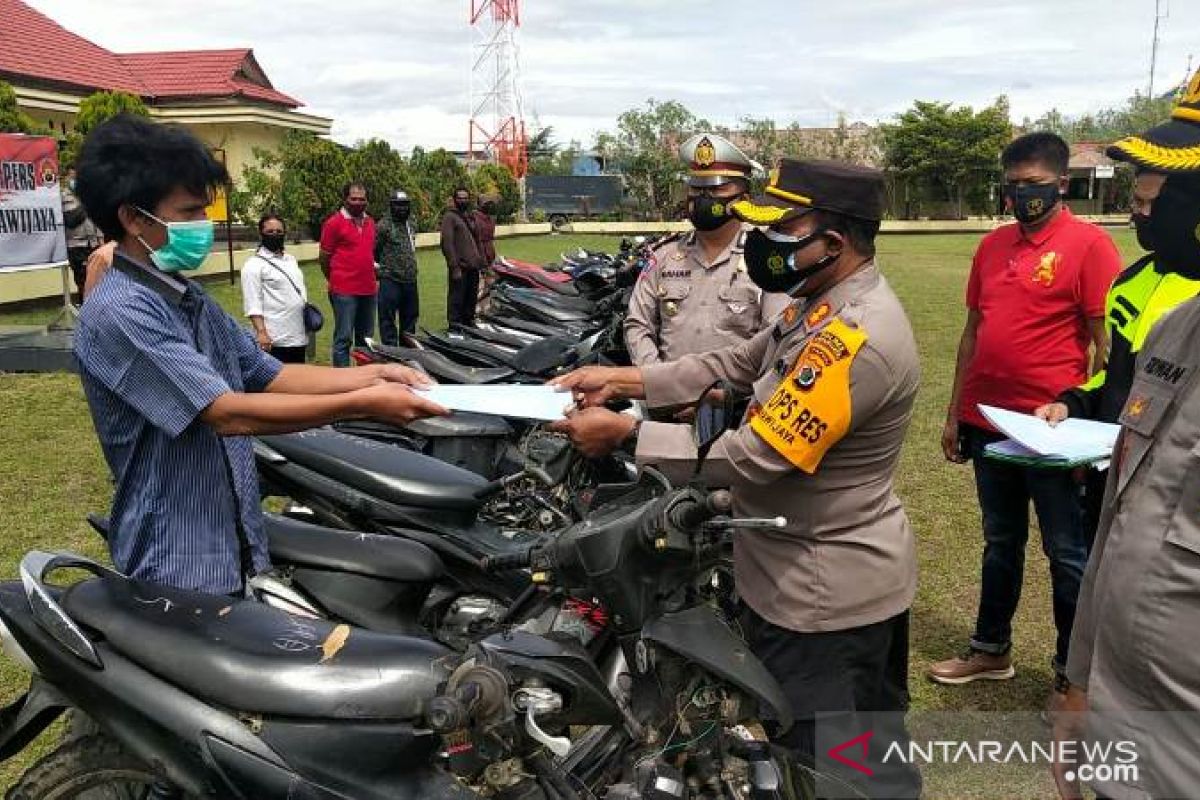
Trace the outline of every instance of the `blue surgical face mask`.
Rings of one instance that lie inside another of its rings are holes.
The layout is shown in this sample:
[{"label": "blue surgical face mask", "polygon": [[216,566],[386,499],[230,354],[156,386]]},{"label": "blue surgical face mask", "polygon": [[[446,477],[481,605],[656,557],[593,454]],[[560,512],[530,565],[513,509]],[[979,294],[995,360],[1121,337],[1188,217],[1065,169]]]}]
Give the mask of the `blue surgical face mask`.
[{"label": "blue surgical face mask", "polygon": [[167,244],[154,251],[141,237],[137,238],[150,252],[150,258],[159,269],[165,272],[192,271],[200,267],[210,253],[215,237],[213,224],[209,219],[181,222],[167,222],[138,207],[138,211],[166,228],[168,233]]}]

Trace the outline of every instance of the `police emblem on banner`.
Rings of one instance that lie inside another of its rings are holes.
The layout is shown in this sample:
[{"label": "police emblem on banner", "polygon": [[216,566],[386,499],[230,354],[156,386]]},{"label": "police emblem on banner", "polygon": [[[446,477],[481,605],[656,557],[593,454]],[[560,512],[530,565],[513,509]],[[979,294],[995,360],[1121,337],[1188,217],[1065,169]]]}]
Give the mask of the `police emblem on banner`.
[{"label": "police emblem on banner", "polygon": [[810,390],[816,383],[821,374],[820,368],[812,364],[807,363],[800,365],[793,379],[797,387],[802,391],[806,392]]}]

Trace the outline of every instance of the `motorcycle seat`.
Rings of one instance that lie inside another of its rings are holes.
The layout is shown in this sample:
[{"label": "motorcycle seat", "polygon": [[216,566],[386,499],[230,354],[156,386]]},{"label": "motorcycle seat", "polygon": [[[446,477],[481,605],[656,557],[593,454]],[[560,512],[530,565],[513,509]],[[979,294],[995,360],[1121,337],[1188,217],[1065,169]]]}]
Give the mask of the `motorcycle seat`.
[{"label": "motorcycle seat", "polygon": [[485,479],[469,471],[398,446],[342,433],[327,427],[292,434],[259,436],[266,445],[290,461],[381,500],[397,505],[417,508],[477,512],[484,503],[474,495],[488,483]]},{"label": "motorcycle seat", "polygon": [[433,641],[405,636],[381,634],[321,620],[302,619],[259,603],[177,589],[114,576],[80,582],[65,592],[60,602],[70,618],[101,635],[112,649],[169,682],[209,702],[241,712],[304,718],[347,719],[412,719],[418,717],[444,677],[439,664],[450,651]]},{"label": "motorcycle seat", "polygon": [[571,282],[567,281],[557,280],[542,272],[531,270],[524,273],[530,280],[546,290],[568,297],[579,297],[579,289]]},{"label": "motorcycle seat", "polygon": [[509,296],[515,298],[544,307],[559,310],[586,318],[595,313],[595,305],[592,301],[582,297],[551,294],[537,289],[518,287],[508,289]]},{"label": "motorcycle seat", "polygon": [[456,384],[480,385],[500,382],[510,379],[515,374],[512,369],[505,367],[473,367],[460,364],[434,350],[409,348],[395,348],[377,344],[375,350],[389,359],[413,361],[418,364],[437,379]]},{"label": "motorcycle seat", "polygon": [[438,555],[424,545],[404,538],[332,529],[273,514],[264,514],[264,526],[273,560],[280,562],[386,579],[402,583],[431,584],[443,575],[444,567]]},{"label": "motorcycle seat", "polygon": [[[562,328],[549,325],[539,322],[505,314],[483,314],[482,318],[489,323],[543,337],[563,335]],[[569,330],[566,335],[572,335]]]},{"label": "motorcycle seat", "polygon": [[406,434],[413,434],[428,438],[464,438],[469,437],[506,438],[513,433],[512,426],[502,417],[471,412],[456,412],[450,416],[425,418],[413,421],[400,428],[388,423],[369,420],[358,420],[334,423],[335,429],[350,434],[381,440],[390,441]]}]

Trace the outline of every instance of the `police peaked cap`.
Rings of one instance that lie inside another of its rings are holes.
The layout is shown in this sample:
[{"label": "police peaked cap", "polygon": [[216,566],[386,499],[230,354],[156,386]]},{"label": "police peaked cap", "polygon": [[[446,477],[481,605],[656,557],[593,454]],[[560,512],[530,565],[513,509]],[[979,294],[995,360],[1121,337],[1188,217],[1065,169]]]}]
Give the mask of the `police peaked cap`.
[{"label": "police peaked cap", "polygon": [[730,204],[731,211],[744,221],[757,225],[772,225],[817,209],[872,221],[882,221],[884,206],[884,177],[881,170],[842,162],[821,160],[802,161],[784,158],[771,173],[764,195]]}]

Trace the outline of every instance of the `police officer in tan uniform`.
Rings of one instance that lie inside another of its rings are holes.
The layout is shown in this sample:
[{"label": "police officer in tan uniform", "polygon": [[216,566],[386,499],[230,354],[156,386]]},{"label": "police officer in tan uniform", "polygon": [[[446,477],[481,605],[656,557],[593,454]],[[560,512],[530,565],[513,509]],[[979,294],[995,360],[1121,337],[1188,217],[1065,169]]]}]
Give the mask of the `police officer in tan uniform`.
[{"label": "police officer in tan uniform", "polygon": [[729,210],[730,205],[748,194],[750,177],[756,165],[729,141],[715,134],[703,133],[688,138],[679,148],[680,158],[688,164],[688,216],[695,230],[652,251],[652,260],[632,293],[624,331],[632,363],[639,366],[675,360],[693,353],[701,353],[745,341],[768,325],[790,300],[785,294],[766,294],[750,280],[745,267],[743,250],[747,229]]},{"label": "police officer in tan uniform", "polygon": [[[1059,764],[1055,771],[1062,797],[1080,797],[1078,782],[1081,771],[1099,796],[1119,799],[1195,797],[1200,790],[1200,649],[1195,645],[1200,628],[1200,347],[1200,299],[1192,298],[1166,314],[1150,332],[1135,363],[1132,384],[1119,418],[1123,429],[1113,452],[1097,535],[1080,591],[1067,666],[1068,687],[1064,708],[1056,715],[1055,734],[1058,741],[1077,741],[1083,734],[1095,744],[1128,743],[1099,765]],[[1177,263],[1200,265],[1200,71],[1184,91],[1170,121],[1111,146],[1109,156],[1168,176],[1151,207],[1148,230],[1158,251],[1166,249]]]},{"label": "police officer in tan uniform", "polygon": [[574,392],[579,409],[558,426],[588,455],[602,454],[635,437],[638,462],[656,464],[674,478],[689,476],[697,453],[687,426],[633,420],[598,406],[611,398],[644,398],[652,408],[692,402],[719,378],[754,396],[743,425],[725,434],[712,449],[703,471],[710,484],[731,486],[737,517],[786,517],[785,530],[737,530],[734,540],[737,587],[749,610],[743,627],[751,648],[782,684],[800,721],[784,741],[824,773],[839,766],[825,756],[830,746],[873,729],[872,760],[856,757],[876,774],[860,791],[887,797],[915,796],[921,784],[914,767],[880,761],[888,739],[903,740],[907,690],[909,609],[916,589],[915,546],[909,521],[893,489],[893,478],[919,383],[918,354],[905,311],[874,263],[874,242],[883,212],[883,177],[879,171],[835,162],[801,162],[784,159],[762,198],[733,205],[738,216],[760,226],[746,237],[748,275],[766,292],[785,292],[794,298],[779,319],[747,342],[665,364],[623,368],[586,367],[555,381]]}]

